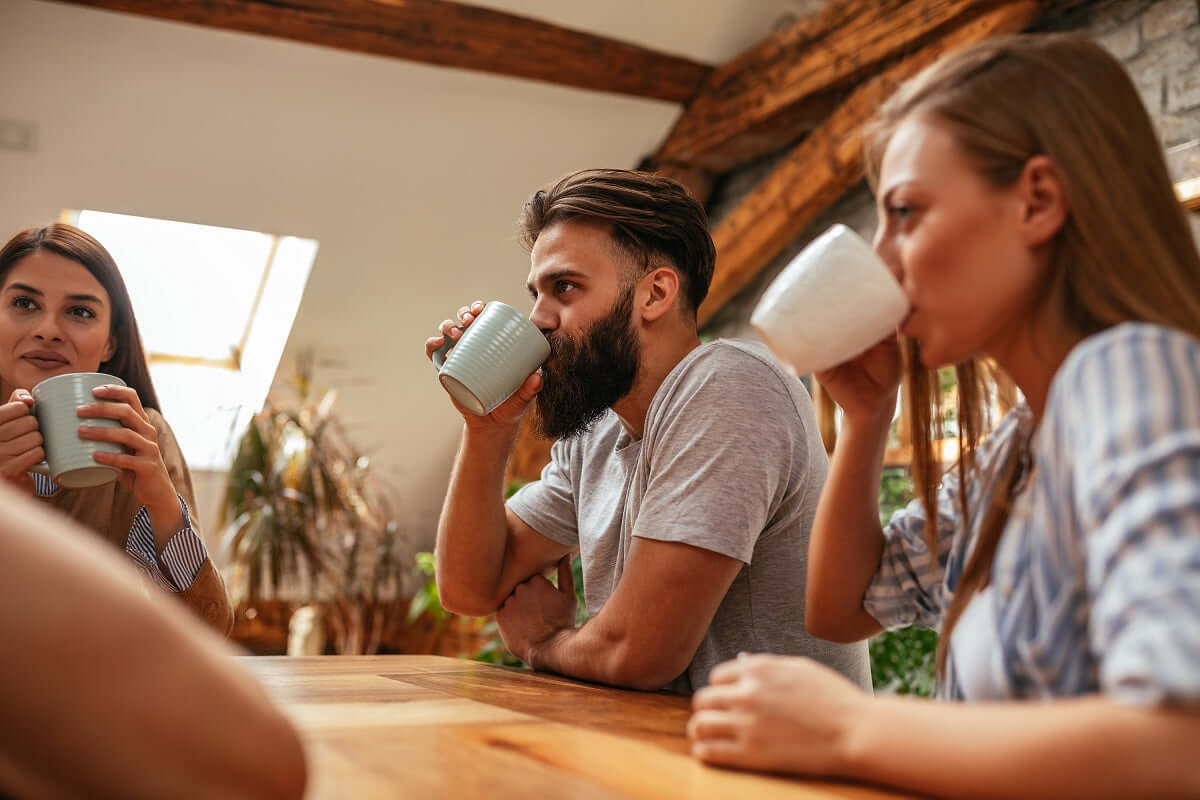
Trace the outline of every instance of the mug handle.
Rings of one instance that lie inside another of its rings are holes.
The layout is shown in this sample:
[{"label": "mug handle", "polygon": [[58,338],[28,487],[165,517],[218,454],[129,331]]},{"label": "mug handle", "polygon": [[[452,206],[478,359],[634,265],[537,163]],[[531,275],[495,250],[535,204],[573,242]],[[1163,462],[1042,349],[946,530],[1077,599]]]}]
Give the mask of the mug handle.
[{"label": "mug handle", "polygon": [[432,363],[437,370],[441,369],[447,357],[448,352],[457,342],[445,335],[443,344],[434,351],[431,356]]},{"label": "mug handle", "polygon": [[[30,467],[29,472],[37,473],[49,477],[53,477],[47,462],[44,460]],[[29,406],[29,412],[31,416],[35,415],[36,401]]]}]

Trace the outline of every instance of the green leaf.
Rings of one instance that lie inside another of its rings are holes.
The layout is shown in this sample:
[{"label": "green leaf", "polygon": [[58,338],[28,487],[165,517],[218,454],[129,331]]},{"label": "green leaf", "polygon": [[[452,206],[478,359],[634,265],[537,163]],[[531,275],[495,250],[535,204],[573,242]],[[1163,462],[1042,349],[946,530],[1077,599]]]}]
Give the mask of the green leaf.
[{"label": "green leaf", "polygon": [[422,590],[415,593],[410,603],[407,615],[407,621],[412,624],[428,609],[431,599],[430,594],[426,591]]}]

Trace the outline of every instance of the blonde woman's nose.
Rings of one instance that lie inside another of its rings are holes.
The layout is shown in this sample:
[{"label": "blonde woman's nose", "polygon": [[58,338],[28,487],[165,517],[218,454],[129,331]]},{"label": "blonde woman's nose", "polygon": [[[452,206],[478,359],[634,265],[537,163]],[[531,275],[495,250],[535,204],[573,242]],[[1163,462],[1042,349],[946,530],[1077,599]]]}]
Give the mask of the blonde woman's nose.
[{"label": "blonde woman's nose", "polygon": [[876,231],[873,242],[873,246],[876,253],[892,273],[898,282],[902,283],[903,271],[894,243],[886,234],[884,226],[880,226]]}]

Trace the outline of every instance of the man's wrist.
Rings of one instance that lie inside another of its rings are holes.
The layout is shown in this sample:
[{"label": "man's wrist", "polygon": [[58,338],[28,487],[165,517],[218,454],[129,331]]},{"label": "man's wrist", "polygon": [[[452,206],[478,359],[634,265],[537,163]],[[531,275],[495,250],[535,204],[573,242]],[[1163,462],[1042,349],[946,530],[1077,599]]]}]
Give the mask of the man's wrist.
[{"label": "man's wrist", "polygon": [[561,672],[560,660],[556,656],[560,649],[575,632],[575,628],[562,628],[544,639],[537,642],[531,642],[527,650],[526,656],[523,660],[530,668],[541,671]]}]

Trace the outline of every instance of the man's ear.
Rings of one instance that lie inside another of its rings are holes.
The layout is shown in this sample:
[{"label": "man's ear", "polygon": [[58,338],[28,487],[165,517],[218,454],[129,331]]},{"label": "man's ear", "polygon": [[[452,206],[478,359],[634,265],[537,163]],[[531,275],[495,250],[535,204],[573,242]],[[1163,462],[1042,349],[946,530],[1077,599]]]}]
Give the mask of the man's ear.
[{"label": "man's ear", "polygon": [[1052,239],[1063,228],[1069,209],[1066,193],[1057,168],[1048,156],[1041,155],[1031,158],[1025,165],[1016,187],[1020,214],[1018,225],[1027,245],[1032,248],[1043,245]]},{"label": "man's ear", "polygon": [[672,268],[664,266],[655,268],[641,278],[635,298],[636,306],[635,311],[644,321],[653,322],[659,319],[675,306],[680,287],[680,279],[678,273]]}]

